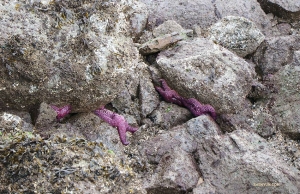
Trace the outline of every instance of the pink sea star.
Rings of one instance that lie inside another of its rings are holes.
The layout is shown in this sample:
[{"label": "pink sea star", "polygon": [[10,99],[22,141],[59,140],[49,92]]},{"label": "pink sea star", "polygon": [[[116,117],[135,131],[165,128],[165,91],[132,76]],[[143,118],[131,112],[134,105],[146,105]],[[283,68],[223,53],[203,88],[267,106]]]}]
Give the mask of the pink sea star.
[{"label": "pink sea star", "polygon": [[133,133],[139,129],[129,125],[123,116],[113,112],[107,109],[106,110],[104,106],[101,107],[95,111],[94,112],[94,113],[110,125],[114,127],[117,127],[120,139],[123,145],[128,145],[129,143],[126,139],[126,132],[128,131],[132,133]]},{"label": "pink sea star", "polygon": [[56,117],[57,121],[59,121],[63,118],[68,114],[71,112],[71,106],[69,105],[64,106],[60,108],[56,106],[52,105],[50,105],[52,109],[54,109],[56,111],[57,115]]},{"label": "pink sea star", "polygon": [[173,90],[169,87],[164,79],[160,79],[161,83],[162,83],[162,87],[155,86],[155,88],[158,92],[164,99],[167,102],[176,104],[180,106],[182,106],[182,97],[174,90]]},{"label": "pink sea star", "polygon": [[190,98],[188,99],[183,99],[182,102],[185,107],[190,110],[192,114],[196,117],[201,115],[204,114],[209,114],[215,121],[216,117],[216,113],[214,108],[210,105],[204,105],[199,102],[199,101],[194,98]]},{"label": "pink sea star", "polygon": [[216,112],[214,108],[210,105],[204,105],[194,98],[192,98],[186,99],[182,97],[174,90],[173,90],[169,87],[164,79],[161,79],[162,87],[155,87],[156,89],[159,93],[164,99],[167,102],[173,103],[178,105],[181,106],[185,107],[190,110],[192,114],[196,117],[201,115],[204,114],[208,114],[214,119],[216,119]]}]

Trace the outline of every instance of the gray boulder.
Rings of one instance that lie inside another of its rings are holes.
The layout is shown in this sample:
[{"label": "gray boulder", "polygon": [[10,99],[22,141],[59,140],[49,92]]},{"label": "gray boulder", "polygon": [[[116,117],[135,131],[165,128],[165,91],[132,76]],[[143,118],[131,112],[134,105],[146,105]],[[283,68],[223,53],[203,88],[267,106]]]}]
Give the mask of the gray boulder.
[{"label": "gray boulder", "polygon": [[[299,92],[299,86],[300,82],[299,78],[300,74],[300,69],[299,64],[295,66],[291,64],[287,65],[274,76],[274,86],[276,89],[277,93],[272,95],[272,97],[274,100],[271,107],[271,111],[275,118],[275,121],[279,129],[293,139],[300,139],[300,107],[299,103],[300,99]],[[296,53],[300,54],[299,52]]]},{"label": "gray boulder", "polygon": [[229,16],[235,16],[244,17],[254,22],[261,31],[265,34],[272,34],[271,23],[267,16],[261,8],[259,4],[256,0],[250,0],[246,1],[234,0],[227,1],[217,0],[212,1],[208,0],[182,1],[180,0],[139,0],[147,5],[149,10],[148,27],[152,29],[161,24],[165,21],[169,20],[173,20],[180,24],[184,29],[192,29],[195,25],[198,26],[205,31],[213,24],[224,17]]},{"label": "gray boulder", "polygon": [[289,63],[293,60],[293,52],[300,49],[300,36],[298,35],[293,35],[289,36],[269,37],[258,47],[258,48],[253,58],[256,65],[260,72],[264,75],[273,74],[277,72],[281,67]]},{"label": "gray boulder", "polygon": [[203,38],[197,38],[191,41],[182,41],[175,47],[160,53],[157,59],[157,65],[163,76],[167,81],[172,89],[176,90],[182,96],[190,98],[195,98],[205,104],[210,104],[215,108],[218,113],[233,113],[241,109],[241,105],[247,95],[251,89],[251,85],[253,81],[254,70],[252,66],[226,49],[213,43],[213,42]]},{"label": "gray boulder", "polygon": [[199,144],[197,153],[199,158],[198,164],[203,176],[204,182],[197,187],[194,191],[195,194],[200,194],[203,189],[200,187],[209,188],[208,190],[215,190],[216,193],[221,193],[225,191],[228,193],[236,193],[236,191],[246,193],[299,193],[300,188],[299,179],[300,172],[296,168],[289,166],[279,158],[279,155],[275,154],[275,150],[271,149],[266,141],[254,133],[248,132],[244,130],[238,130],[226,135],[216,136],[209,138],[203,138],[198,140]]},{"label": "gray boulder", "polygon": [[133,45],[132,39],[127,35],[131,32],[131,28],[126,18],[127,14],[126,10],[130,11],[135,5],[132,1],[118,3],[118,7],[113,3],[98,1],[91,3],[83,1],[74,2],[70,1],[56,1],[52,3],[19,3],[16,8],[15,2],[8,2],[0,8],[1,15],[0,44],[2,49],[0,67],[0,77],[1,87],[0,108],[5,109],[21,109],[28,110],[43,102],[60,106],[70,103],[73,112],[84,112],[92,110],[111,101],[130,84],[125,80],[138,80],[135,70],[138,63],[138,51]]},{"label": "gray boulder", "polygon": [[271,13],[270,12],[277,16],[281,18],[283,18],[289,21],[296,21],[300,19],[300,2],[296,0],[258,0],[258,1],[261,5],[262,9],[267,13]]},{"label": "gray boulder", "polygon": [[264,39],[265,37],[255,25],[254,23],[247,19],[242,17],[232,16],[227,16],[218,22],[214,24],[209,28],[208,33],[208,37],[214,42],[236,53],[239,57],[244,57],[249,54],[253,53],[260,44]]}]

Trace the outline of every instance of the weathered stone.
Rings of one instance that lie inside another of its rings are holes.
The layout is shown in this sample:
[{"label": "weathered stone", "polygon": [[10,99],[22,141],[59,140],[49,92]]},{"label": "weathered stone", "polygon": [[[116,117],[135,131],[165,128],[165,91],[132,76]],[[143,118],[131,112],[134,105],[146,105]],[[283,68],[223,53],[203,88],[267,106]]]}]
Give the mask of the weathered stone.
[{"label": "weathered stone", "polygon": [[159,96],[155,89],[151,79],[151,75],[149,71],[148,70],[144,70],[146,71],[142,74],[145,76],[141,76],[139,86],[140,86],[139,95],[141,110],[142,117],[144,118],[148,115],[151,114],[154,110],[159,104]]},{"label": "weathered stone", "polygon": [[208,40],[203,38],[197,38],[191,41],[182,41],[178,43],[176,47],[167,50],[160,53],[157,60],[158,67],[162,74],[162,75],[167,81],[172,89],[176,90],[180,95],[189,98],[195,98],[204,104],[211,104],[216,109],[217,113],[233,113],[239,111],[242,107],[240,106],[251,89],[252,81],[253,83],[254,68],[241,58],[238,57],[223,47],[219,46]]},{"label": "weathered stone", "polygon": [[295,66],[291,64],[287,65],[276,74],[274,76],[274,86],[278,93],[272,95],[272,98],[274,98],[274,101],[271,106],[271,111],[272,115],[274,115],[277,126],[283,133],[287,134],[290,138],[295,139],[300,139],[300,106],[299,102],[300,100],[299,91],[300,79],[299,81],[300,72],[300,68],[299,63]]},{"label": "weathered stone", "polygon": [[[33,131],[33,126],[31,122],[31,120],[28,120],[26,119],[27,115],[30,117],[29,113],[14,113],[13,111],[11,112],[1,112],[0,115],[0,130],[1,136],[3,132],[7,133],[12,130]],[[25,118],[20,115],[21,114],[22,114],[26,117]]]},{"label": "weathered stone", "polygon": [[167,21],[166,21],[154,29],[153,28],[153,33],[154,37],[158,37],[166,34],[170,34],[174,32],[181,32],[185,30],[175,21],[173,20],[169,20]]},{"label": "weathered stone", "polygon": [[153,120],[154,124],[160,125],[163,129],[167,129],[168,130],[173,127],[184,123],[193,117],[192,116],[192,115],[188,109],[187,109],[171,103],[169,103],[162,101],[159,105],[159,106],[149,117]]},{"label": "weathered stone", "polygon": [[[270,148],[265,140],[254,133],[248,132],[244,130],[238,130],[226,135],[199,139],[198,154],[199,160],[198,164],[204,180],[204,182],[197,186],[201,188],[203,183],[206,189],[209,184],[211,190],[215,190],[216,193],[221,193],[225,191],[228,193],[234,193],[237,191],[246,191],[249,193],[266,193],[270,192],[285,193],[298,193],[300,189],[299,180],[300,171],[284,163],[274,151],[274,150]],[[197,189],[193,192],[198,194]]]},{"label": "weathered stone", "polygon": [[258,0],[263,10],[267,13],[272,13],[277,16],[281,18],[283,18],[289,21],[295,21],[300,19],[300,2],[296,0]]},{"label": "weathered stone", "polygon": [[201,29],[206,30],[213,24],[224,17],[229,16],[235,16],[244,17],[254,22],[259,29],[265,34],[272,34],[271,23],[270,21],[256,0],[250,0],[246,1],[234,0],[227,1],[217,0],[212,1],[210,0],[196,0],[192,1],[170,0],[141,0],[141,2],[145,3],[150,11],[148,21],[148,28],[153,29],[161,24],[165,21],[169,20],[173,20],[180,24],[183,28],[188,29],[192,29],[194,25],[198,25]]},{"label": "weathered stone", "polygon": [[260,44],[264,39],[265,37],[255,25],[254,23],[247,19],[242,17],[232,16],[227,16],[220,21],[214,24],[209,28],[208,33],[209,38],[214,42],[234,52],[239,56],[244,57],[249,54],[253,53]]},{"label": "weathered stone", "polygon": [[145,186],[147,193],[152,194],[162,193],[175,194],[179,194],[190,191],[195,187],[201,174],[197,170],[197,166],[194,157],[183,150],[174,148],[169,151],[169,153],[165,154],[162,158],[158,166],[157,171],[154,175],[152,175],[150,183]]},{"label": "weathered stone", "polygon": [[300,36],[294,35],[289,36],[269,37],[258,47],[258,48],[253,58],[259,70],[263,75],[272,74],[276,73],[281,67],[291,62],[293,58],[293,52],[300,49]]},{"label": "weathered stone", "polygon": [[37,113],[37,117],[36,119],[35,126],[37,130],[42,130],[48,128],[52,125],[56,123],[57,121],[56,116],[57,114],[53,108],[51,108],[51,106],[43,102],[41,104]]},{"label": "weathered stone", "polygon": [[165,49],[169,46],[181,40],[186,39],[189,37],[187,36],[191,36],[193,32],[192,30],[184,30],[186,31],[178,32],[174,32],[170,34],[166,34],[162,36],[158,37],[143,44],[139,46],[139,50],[141,54],[146,55],[154,53],[161,51]]},{"label": "weathered stone", "polygon": [[131,30],[134,37],[133,38],[135,39],[142,33],[146,26],[149,13],[147,8],[146,5],[138,1],[136,1],[131,10],[130,17]]},{"label": "weathered stone", "polygon": [[144,145],[144,151],[150,163],[158,163],[165,154],[173,148],[179,148],[189,153],[194,153],[197,147],[196,139],[200,139],[205,137],[217,135],[221,133],[220,129],[210,117],[206,115],[202,115],[195,118],[182,125],[173,128],[173,129],[159,135],[153,138]]},{"label": "weathered stone", "polygon": [[123,1],[116,3],[106,3],[98,0],[93,3],[80,1],[75,5],[71,2],[56,1],[53,3],[37,4],[7,1],[0,9],[1,17],[0,42],[2,50],[0,55],[2,59],[0,63],[1,90],[0,109],[21,109],[28,110],[43,102],[60,106],[70,103],[73,112],[79,112],[90,111],[112,101],[116,95],[126,88],[126,80],[138,80],[138,76],[135,76],[135,69],[138,63],[138,51],[134,46],[131,38],[125,35],[130,33],[131,28],[126,18],[127,14],[126,10],[131,10],[135,5],[133,1]]}]

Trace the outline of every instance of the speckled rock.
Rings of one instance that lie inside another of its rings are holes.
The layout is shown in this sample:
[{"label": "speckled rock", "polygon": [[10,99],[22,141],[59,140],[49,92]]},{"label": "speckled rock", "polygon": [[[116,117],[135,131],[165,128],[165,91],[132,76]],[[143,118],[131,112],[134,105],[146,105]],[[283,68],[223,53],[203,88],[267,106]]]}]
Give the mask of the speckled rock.
[{"label": "speckled rock", "polygon": [[237,16],[244,17],[254,22],[261,31],[265,34],[272,34],[271,23],[267,16],[261,8],[259,4],[256,0],[250,0],[246,1],[234,0],[227,1],[219,0],[196,0],[192,1],[172,0],[139,0],[144,3],[145,3],[150,11],[148,21],[148,28],[152,29],[160,25],[165,21],[169,20],[173,20],[180,24],[183,28],[188,29],[192,29],[196,25],[200,27],[204,31],[219,20],[227,16]]},{"label": "speckled rock", "polygon": [[0,32],[1,57],[0,68],[1,86],[0,109],[21,109],[28,110],[43,102],[60,106],[70,103],[73,112],[84,112],[92,110],[111,101],[129,85],[126,81],[131,80],[138,80],[138,76],[135,76],[135,70],[138,63],[138,52],[129,36],[131,27],[126,17],[130,15],[132,8],[136,6],[135,1],[123,1],[116,2],[82,1],[61,1],[38,3],[29,3],[6,1],[0,8],[1,18],[0,23],[1,27]]},{"label": "speckled rock", "polygon": [[290,36],[268,37],[258,48],[253,58],[256,65],[260,72],[264,75],[273,74],[277,72],[281,67],[289,63],[293,60],[293,52],[297,50],[300,50],[300,36],[298,35],[292,35]]},{"label": "speckled rock", "polygon": [[130,14],[130,22],[132,34],[134,39],[137,39],[146,27],[148,17],[149,13],[148,9],[147,9],[146,5],[138,1],[136,1],[133,5],[131,10],[130,11],[129,16]]},{"label": "speckled rock", "polygon": [[221,134],[219,127],[215,124],[209,116],[205,115],[200,116],[195,118],[182,125],[175,127],[170,130],[160,134],[156,136],[149,141],[145,143],[144,149],[144,153],[145,153],[150,163],[158,164],[161,159],[164,155],[174,148],[179,148],[189,153],[193,153],[197,148],[197,144],[195,140],[210,136]]},{"label": "speckled rock", "polygon": [[184,28],[175,21],[173,20],[168,20],[166,21],[160,25],[158,27],[154,28],[152,34],[153,32],[154,37],[158,37],[163,35],[168,34],[175,32],[180,32],[184,31]]},{"label": "speckled rock", "polygon": [[238,130],[226,135],[198,139],[199,144],[197,153],[198,155],[198,165],[202,174],[204,182],[197,187],[194,191],[195,194],[200,194],[202,185],[209,190],[213,190],[217,193],[221,193],[225,191],[228,193],[235,193],[236,191],[250,193],[266,193],[270,192],[285,193],[298,193],[300,189],[299,179],[300,171],[293,167],[287,165],[275,152],[268,144],[265,140],[254,133],[243,130]]},{"label": "speckled rock", "polygon": [[[104,193],[102,194],[117,193],[124,194],[131,193],[144,194],[147,192],[141,187],[142,183],[133,170],[133,165],[128,157],[123,155],[123,158],[117,157],[115,152],[105,146],[103,142],[88,141],[83,135],[77,134],[73,129],[73,136],[69,136],[72,130],[70,127],[66,130],[60,129],[53,131],[51,137],[46,139],[40,137],[39,134],[26,132],[15,129],[0,136],[0,193],[12,193],[10,192],[20,193],[24,192],[29,193],[61,193],[65,192],[86,194],[93,193]],[[11,154],[13,150],[14,154]]]},{"label": "speckled rock", "polygon": [[156,194],[160,193],[173,194],[179,194],[190,191],[195,187],[197,183],[201,173],[197,171],[197,167],[196,162],[192,155],[180,149],[174,148],[162,157],[157,169],[158,173],[153,174],[150,181],[145,187],[148,194]]},{"label": "speckled rock", "polygon": [[254,23],[247,19],[242,17],[232,16],[227,16],[220,21],[214,24],[209,28],[208,33],[208,37],[214,42],[230,50],[235,53],[239,56],[244,57],[249,54],[253,53],[260,44],[264,39],[264,36],[256,26]]},{"label": "speckled rock", "polygon": [[56,116],[57,114],[51,107],[51,106],[45,103],[41,103],[40,107],[39,108],[37,113],[37,117],[35,122],[35,126],[37,130],[41,130],[49,128],[49,127],[57,122]]},{"label": "speckled rock", "polygon": [[[300,102],[299,89],[300,82],[299,78],[300,74],[300,69],[298,62],[295,66],[291,64],[287,65],[275,74],[273,82],[277,92],[271,96],[275,100],[270,103],[271,108],[271,112],[276,119],[275,121],[279,129],[293,139],[300,139],[300,109],[299,100]],[[299,58],[300,60],[300,52],[297,52]]]},{"label": "speckled rock", "polygon": [[192,118],[192,115],[188,109],[179,106],[171,103],[169,103],[162,101],[159,105],[159,107],[155,110],[153,112],[149,117],[153,122],[154,124],[158,125],[164,129],[168,130],[175,126],[185,123],[187,121]]},{"label": "speckled rock", "polygon": [[261,5],[262,9],[267,13],[271,13],[270,12],[279,17],[287,20],[290,21],[290,20],[295,21],[300,19],[300,2],[296,0],[258,0],[258,1]]},{"label": "speckled rock", "polygon": [[158,107],[159,103],[159,96],[155,89],[151,79],[151,75],[149,71],[145,69],[143,75],[145,75],[140,77],[139,88],[139,95],[141,110],[142,117],[144,118],[148,115],[150,114]]},{"label": "speckled rock", "polygon": [[[21,112],[23,113],[16,113],[13,111],[10,112],[0,112],[0,131],[1,135],[0,136],[4,133],[6,133],[12,130],[33,131],[33,126],[31,122],[31,118],[29,114],[30,113]],[[29,116],[29,120],[25,118]]]},{"label": "speckled rock", "polygon": [[254,74],[255,74],[253,67],[241,58],[224,48],[215,44],[211,41],[203,38],[197,38],[191,41],[182,41],[178,43],[176,47],[167,50],[160,53],[157,59],[157,65],[163,76],[172,89],[176,90],[181,96],[188,98],[195,98],[204,104],[211,104],[216,109],[217,113],[233,113],[239,111],[242,107],[240,106],[251,89]]}]

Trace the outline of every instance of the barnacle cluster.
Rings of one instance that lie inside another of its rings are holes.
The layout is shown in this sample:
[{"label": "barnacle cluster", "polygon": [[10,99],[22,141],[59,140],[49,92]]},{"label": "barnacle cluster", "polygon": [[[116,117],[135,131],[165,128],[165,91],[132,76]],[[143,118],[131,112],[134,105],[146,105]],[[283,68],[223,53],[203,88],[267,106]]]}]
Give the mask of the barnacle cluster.
[{"label": "barnacle cluster", "polygon": [[126,160],[121,160],[115,156],[113,152],[105,147],[102,142],[89,141],[81,137],[70,138],[63,134],[57,135],[53,135],[49,138],[43,138],[34,132],[28,132],[16,129],[8,132],[2,132],[0,135],[0,193],[9,193],[17,191],[21,193],[117,193],[140,193],[136,190],[137,180],[136,175]]}]

